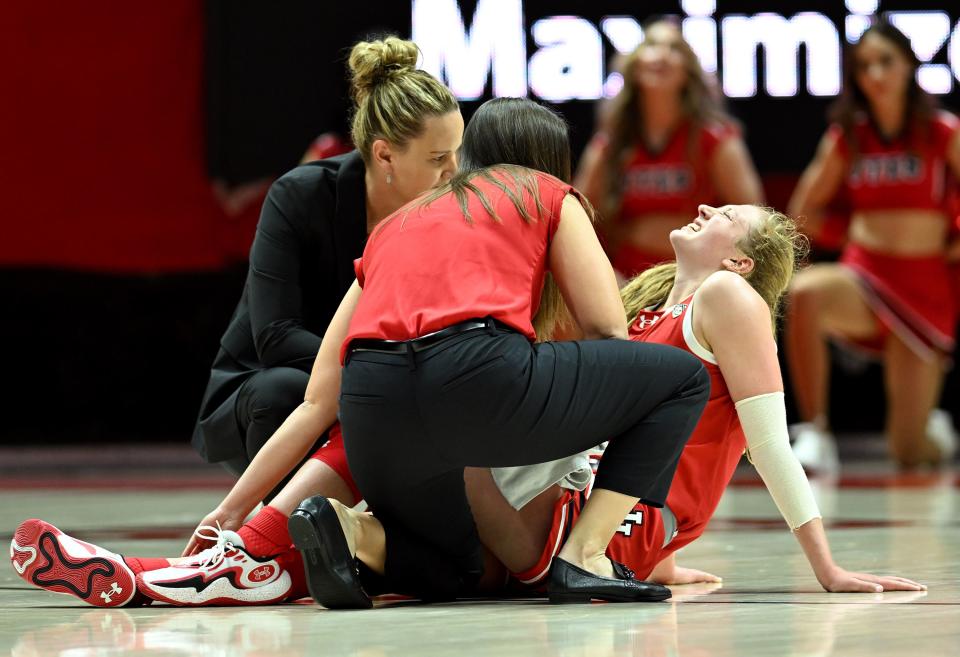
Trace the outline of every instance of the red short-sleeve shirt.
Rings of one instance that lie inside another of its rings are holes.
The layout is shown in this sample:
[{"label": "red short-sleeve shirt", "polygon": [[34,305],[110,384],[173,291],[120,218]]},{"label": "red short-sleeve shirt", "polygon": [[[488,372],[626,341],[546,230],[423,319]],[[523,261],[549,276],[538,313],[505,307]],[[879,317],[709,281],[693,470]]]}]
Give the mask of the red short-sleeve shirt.
[{"label": "red short-sleeve shirt", "polygon": [[[451,192],[424,206],[411,205],[386,218],[372,233],[361,258],[355,262],[357,280],[364,289],[352,318],[342,354],[352,339],[363,338],[407,341],[468,319],[491,316],[534,340],[532,317],[538,307],[548,263],[548,247],[559,224],[562,202],[572,187],[551,176],[516,167],[512,170],[533,175],[543,209],[541,213],[530,193],[523,192],[524,205],[534,221],[525,221],[503,189],[477,174],[471,181],[486,196],[496,211],[499,222],[486,211],[477,196],[469,192],[467,206],[473,221],[468,222]],[[496,167],[491,174],[512,188],[516,185],[504,167]]]}]

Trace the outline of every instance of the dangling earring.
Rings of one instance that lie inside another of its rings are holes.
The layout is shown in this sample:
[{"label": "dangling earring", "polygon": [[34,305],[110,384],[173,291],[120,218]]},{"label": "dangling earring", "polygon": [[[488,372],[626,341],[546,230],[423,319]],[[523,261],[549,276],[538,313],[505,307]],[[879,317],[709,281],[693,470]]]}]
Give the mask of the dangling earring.
[{"label": "dangling earring", "polygon": [[386,183],[389,184],[387,185],[392,184],[392,177],[390,173],[387,173],[386,176]]}]

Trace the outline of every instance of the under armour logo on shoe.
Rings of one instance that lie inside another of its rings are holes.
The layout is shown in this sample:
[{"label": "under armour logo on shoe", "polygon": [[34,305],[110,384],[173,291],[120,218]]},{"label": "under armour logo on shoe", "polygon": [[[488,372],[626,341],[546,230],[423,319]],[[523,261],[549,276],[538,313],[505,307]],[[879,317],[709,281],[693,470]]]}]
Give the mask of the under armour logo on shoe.
[{"label": "under armour logo on shoe", "polygon": [[250,575],[250,580],[254,582],[262,582],[270,577],[274,573],[274,568],[268,564],[252,571]]},{"label": "under armour logo on shoe", "polygon": [[112,595],[118,595],[122,593],[122,588],[118,586],[117,582],[112,582],[110,591],[105,591],[100,593],[100,597],[103,599],[106,604],[112,603]]}]

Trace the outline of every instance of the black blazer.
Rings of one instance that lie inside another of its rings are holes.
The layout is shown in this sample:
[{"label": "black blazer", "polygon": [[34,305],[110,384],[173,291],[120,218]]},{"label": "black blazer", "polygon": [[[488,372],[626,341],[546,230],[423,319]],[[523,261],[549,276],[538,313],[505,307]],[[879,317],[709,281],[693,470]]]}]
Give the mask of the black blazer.
[{"label": "black blazer", "polygon": [[366,240],[365,166],[358,152],[298,166],[273,183],[264,202],[249,257],[249,268],[241,299],[221,340],[201,406],[191,443],[209,463],[227,460],[243,452],[245,439],[238,425],[234,409],[239,388],[252,375],[265,368],[284,366],[310,372],[324,333],[339,304],[354,279],[353,260],[361,256]]}]

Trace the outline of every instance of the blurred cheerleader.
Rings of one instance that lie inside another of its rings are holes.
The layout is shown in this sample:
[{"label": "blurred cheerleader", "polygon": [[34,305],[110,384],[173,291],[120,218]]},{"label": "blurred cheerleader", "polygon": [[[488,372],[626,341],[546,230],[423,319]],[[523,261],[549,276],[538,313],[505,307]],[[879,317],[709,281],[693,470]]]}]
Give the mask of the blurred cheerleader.
[{"label": "blurred cheerleader", "polygon": [[696,213],[698,203],[761,203],[763,196],[761,185],[748,152],[733,120],[724,112],[718,92],[675,22],[661,18],[645,26],[645,40],[623,60],[623,88],[604,110],[599,129],[585,151],[574,183],[599,208],[604,218],[602,229],[614,267],[624,277],[630,277],[653,265],[674,258],[669,239],[670,231]]},{"label": "blurred cheerleader", "polygon": [[957,309],[950,289],[948,264],[951,224],[950,202],[956,190],[953,176],[960,172],[960,124],[954,115],[936,109],[933,98],[916,83],[918,62],[907,37],[888,22],[878,21],[850,48],[845,60],[845,88],[833,110],[833,121],[795,191],[788,211],[807,218],[810,233],[817,234],[823,209],[844,186],[852,208],[847,244],[838,264],[817,264],[797,276],[791,289],[786,336],[790,372],[802,424],[795,426],[795,451],[809,469],[827,471],[837,468],[836,448],[828,420],[829,337],[877,351],[884,363],[887,404],[886,431],[892,457],[903,467],[949,460],[957,445],[946,413],[934,410],[943,383],[945,358],[953,351]]}]

